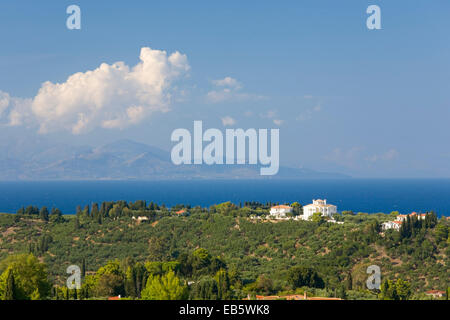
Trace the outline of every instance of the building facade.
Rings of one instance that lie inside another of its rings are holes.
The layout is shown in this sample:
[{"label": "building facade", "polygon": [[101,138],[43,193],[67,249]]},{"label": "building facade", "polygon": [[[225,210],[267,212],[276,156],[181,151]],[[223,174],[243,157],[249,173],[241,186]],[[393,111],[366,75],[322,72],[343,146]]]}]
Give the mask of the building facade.
[{"label": "building facade", "polygon": [[326,199],[316,199],[318,200],[313,200],[313,203],[305,206],[303,208],[303,219],[305,220],[309,220],[312,215],[317,212],[323,213],[322,214],[322,216],[332,218],[333,214],[337,213],[337,206],[331,204],[327,204],[327,203]]},{"label": "building facade", "polygon": [[270,217],[275,219],[286,218],[288,213],[292,212],[292,207],[284,205],[280,205],[272,207],[271,206],[270,213]]}]

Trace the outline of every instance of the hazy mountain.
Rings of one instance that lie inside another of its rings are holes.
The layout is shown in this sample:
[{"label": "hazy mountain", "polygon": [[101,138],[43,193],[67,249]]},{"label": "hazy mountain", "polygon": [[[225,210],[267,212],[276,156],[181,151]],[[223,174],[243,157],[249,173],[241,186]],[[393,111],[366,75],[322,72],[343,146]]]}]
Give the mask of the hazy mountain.
[{"label": "hazy mountain", "polygon": [[331,178],[344,178],[349,177],[341,174],[319,172],[307,169],[300,169],[281,167],[277,176],[260,176],[259,171],[260,167],[256,165],[186,165],[176,166],[171,162],[170,153],[161,149],[129,140],[123,140],[97,147],[81,146],[72,146],[65,144],[52,144],[45,140],[33,141],[23,141],[16,143],[2,143],[0,147],[3,151],[0,160],[0,180],[107,180],[111,179],[118,180],[132,179],[139,180],[168,179],[251,179],[255,178],[276,179]]}]

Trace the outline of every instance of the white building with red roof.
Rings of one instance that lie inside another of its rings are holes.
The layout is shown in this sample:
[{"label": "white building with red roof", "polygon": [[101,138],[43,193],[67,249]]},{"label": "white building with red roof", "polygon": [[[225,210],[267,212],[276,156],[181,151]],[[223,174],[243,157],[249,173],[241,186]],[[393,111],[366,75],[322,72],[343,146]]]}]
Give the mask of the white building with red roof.
[{"label": "white building with red roof", "polygon": [[426,214],[419,214],[416,212],[412,212],[411,214],[407,215],[398,215],[396,219],[396,221],[406,221],[407,217],[409,216],[411,219],[414,216],[416,216],[418,220],[424,220],[426,216]]},{"label": "white building with red roof", "polygon": [[415,216],[419,220],[424,220],[426,216],[426,214],[419,214],[415,212],[412,212],[412,213],[408,215],[404,215],[402,214],[398,215],[394,221],[389,221],[382,223],[382,229],[384,230],[393,229],[399,231],[402,224],[402,223],[406,221],[409,216],[411,218]]}]

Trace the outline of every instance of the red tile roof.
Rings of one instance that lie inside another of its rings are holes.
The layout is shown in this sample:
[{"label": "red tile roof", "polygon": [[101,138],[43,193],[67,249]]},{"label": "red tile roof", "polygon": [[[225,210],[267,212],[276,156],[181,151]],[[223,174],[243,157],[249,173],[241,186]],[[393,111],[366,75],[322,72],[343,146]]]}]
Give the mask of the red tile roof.
[{"label": "red tile roof", "polygon": [[430,290],[425,292],[427,293],[425,294],[443,294],[447,293],[445,291],[435,290]]}]

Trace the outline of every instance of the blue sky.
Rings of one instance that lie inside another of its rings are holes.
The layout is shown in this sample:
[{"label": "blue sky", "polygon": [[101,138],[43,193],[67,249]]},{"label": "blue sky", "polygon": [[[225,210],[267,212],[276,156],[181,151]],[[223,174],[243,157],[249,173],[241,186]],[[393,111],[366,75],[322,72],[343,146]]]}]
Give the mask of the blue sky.
[{"label": "blue sky", "polygon": [[[41,1],[1,1],[0,8],[0,91],[24,104],[35,99],[44,82],[65,83],[70,75],[96,69],[103,63],[110,65],[120,60],[131,68],[139,63],[140,49],[165,50],[168,56],[177,51],[186,56],[188,68],[170,80],[170,104],[143,117],[141,121],[122,127],[107,128],[93,124],[87,129],[75,134],[69,129],[71,116],[64,118],[61,126],[53,126],[55,118],[45,120],[46,110],[41,110],[38,119],[32,119],[15,126],[7,125],[11,105],[0,115],[1,131],[12,138],[19,136],[40,137],[56,141],[77,144],[99,144],[126,138],[171,150],[170,134],[176,128],[192,128],[193,120],[203,120],[204,126],[223,129],[227,126],[237,128],[280,128],[280,162],[284,165],[347,173],[357,177],[450,177],[449,121],[450,117],[450,18],[450,3],[445,1],[225,1]],[[82,15],[82,30],[66,29],[66,7],[72,4],[80,5]],[[367,30],[366,25],[366,9],[371,3],[381,7],[382,30]],[[43,122],[53,130],[37,133]],[[102,120],[100,113],[94,120]],[[229,82],[217,82],[228,78]]]}]

